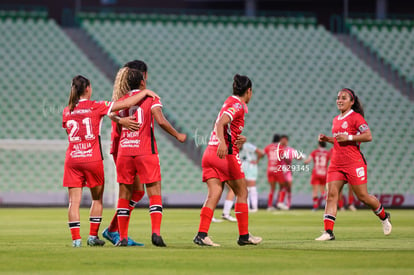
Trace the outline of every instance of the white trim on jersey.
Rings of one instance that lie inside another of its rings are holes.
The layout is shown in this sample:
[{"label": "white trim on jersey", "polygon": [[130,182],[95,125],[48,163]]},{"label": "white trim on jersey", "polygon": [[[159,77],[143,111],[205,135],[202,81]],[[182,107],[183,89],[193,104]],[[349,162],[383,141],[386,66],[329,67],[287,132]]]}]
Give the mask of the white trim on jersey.
[{"label": "white trim on jersey", "polygon": [[232,123],[233,119],[233,115],[227,111],[224,111],[222,115],[227,114],[230,118]]},{"label": "white trim on jersey", "polygon": [[152,108],[157,107],[161,107],[162,109],[163,105],[161,104],[155,104],[151,106],[151,111],[152,109]]},{"label": "white trim on jersey", "polygon": [[354,111],[352,108],[348,113],[343,116],[339,115],[338,118],[338,120],[343,120],[344,119],[354,112]]},{"label": "white trim on jersey", "polygon": [[110,106],[106,115],[110,116],[109,115],[111,114],[114,102],[111,102]]},{"label": "white trim on jersey", "polygon": [[241,102],[242,102],[240,98],[234,95],[231,96],[236,99]]},{"label": "white trim on jersey", "polygon": [[87,101],[89,99],[79,99],[78,103],[79,102]]}]

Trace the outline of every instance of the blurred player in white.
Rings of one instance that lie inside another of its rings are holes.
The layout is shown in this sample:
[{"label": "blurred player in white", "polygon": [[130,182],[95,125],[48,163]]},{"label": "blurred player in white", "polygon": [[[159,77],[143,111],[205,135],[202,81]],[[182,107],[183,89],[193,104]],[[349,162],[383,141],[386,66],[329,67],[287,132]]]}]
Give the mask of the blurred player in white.
[{"label": "blurred player in white", "polygon": [[101,126],[103,117],[111,112],[129,108],[147,96],[158,97],[154,92],[146,90],[141,94],[133,96],[125,100],[117,102],[101,101],[91,101],[92,89],[90,82],[87,78],[79,75],[72,79],[71,89],[68,106],[63,110],[62,119],[62,127],[66,129],[69,143],[65,160],[63,180],[63,186],[68,187],[69,203],[68,216],[70,229],[72,237],[72,245],[75,247],[81,247],[80,224],[80,216],[79,209],[82,196],[82,188],[86,186],[90,188],[92,199],[92,203],[90,213],[90,232],[87,244],[91,246],[102,246],[106,243],[98,238],[98,232],[102,219],[102,213],[103,207],[102,200],[104,188],[104,177],[103,160],[100,139]]},{"label": "blurred player in white", "polygon": [[256,184],[258,173],[258,163],[260,159],[264,156],[264,152],[251,143],[247,142],[243,144],[242,149],[239,154],[242,164],[243,171],[244,171],[247,184],[248,194],[249,212],[258,212],[258,194]]},{"label": "blurred player in white", "polygon": [[[312,187],[313,209],[311,210],[315,211],[319,209],[321,203],[325,198],[326,179],[328,163],[330,159],[331,155],[331,151],[326,149],[326,142],[320,141],[318,148],[311,152],[309,156],[304,162],[306,165],[312,161],[314,162],[310,183]],[[318,192],[319,191],[320,195],[318,198]]]}]

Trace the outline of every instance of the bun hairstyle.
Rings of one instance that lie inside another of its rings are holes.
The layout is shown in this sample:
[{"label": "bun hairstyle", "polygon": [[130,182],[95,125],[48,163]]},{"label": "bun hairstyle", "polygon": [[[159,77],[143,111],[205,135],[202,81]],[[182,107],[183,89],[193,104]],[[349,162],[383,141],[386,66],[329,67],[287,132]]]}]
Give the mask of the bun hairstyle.
[{"label": "bun hairstyle", "polygon": [[72,79],[71,88],[68,105],[71,112],[72,112],[78,103],[80,98],[84,93],[87,87],[90,86],[90,80],[85,77],[81,75],[77,75]]},{"label": "bun hairstyle", "polygon": [[280,141],[280,136],[278,134],[274,134],[273,139],[273,141],[271,142],[276,143]]},{"label": "bun hairstyle", "polygon": [[130,91],[135,89],[139,89],[140,87],[141,81],[143,80],[143,76],[141,72],[139,70],[133,69],[126,67],[122,67],[118,72],[114,83],[114,87],[112,99],[113,101],[117,101],[118,100]]},{"label": "bun hairstyle", "polygon": [[252,87],[252,83],[250,79],[246,76],[245,76],[237,74],[234,76],[233,89],[233,95],[239,96],[243,96],[246,92],[248,89]]},{"label": "bun hairstyle", "polygon": [[354,103],[351,108],[352,109],[356,112],[360,114],[364,117],[364,112],[362,104],[359,99],[356,95],[354,91],[348,88],[344,88],[344,89],[340,90],[346,92],[351,96],[351,101],[354,101]]}]

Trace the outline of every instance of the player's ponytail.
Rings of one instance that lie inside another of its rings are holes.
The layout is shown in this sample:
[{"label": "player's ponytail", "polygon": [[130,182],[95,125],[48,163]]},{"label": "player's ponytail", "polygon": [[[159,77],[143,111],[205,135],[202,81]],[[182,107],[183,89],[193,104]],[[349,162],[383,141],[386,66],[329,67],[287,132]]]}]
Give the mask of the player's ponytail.
[{"label": "player's ponytail", "polygon": [[80,98],[84,93],[87,87],[90,86],[90,81],[86,78],[84,76],[78,75],[72,79],[71,90],[68,104],[70,111],[74,111],[73,110],[78,103]]},{"label": "player's ponytail", "polygon": [[237,74],[234,76],[233,89],[233,95],[239,96],[243,96],[246,92],[248,89],[252,87],[252,83],[250,79],[246,76],[245,76]]},{"label": "player's ponytail", "polygon": [[340,91],[345,91],[349,93],[351,96],[351,100],[355,101],[351,108],[352,109],[356,112],[360,114],[364,117],[364,113],[363,106],[359,99],[356,95],[354,91],[348,88],[345,88]]},{"label": "player's ponytail", "polygon": [[135,89],[139,89],[142,81],[143,80],[143,76],[141,72],[135,69],[127,68],[129,67],[124,67],[119,70],[117,74],[115,79],[113,92],[112,99],[113,101],[117,101],[130,91]]}]

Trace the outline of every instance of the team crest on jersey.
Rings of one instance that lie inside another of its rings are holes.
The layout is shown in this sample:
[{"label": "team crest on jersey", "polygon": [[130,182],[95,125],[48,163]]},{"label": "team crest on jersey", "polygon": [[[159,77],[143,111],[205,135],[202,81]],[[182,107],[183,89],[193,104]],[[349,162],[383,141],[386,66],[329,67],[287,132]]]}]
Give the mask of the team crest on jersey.
[{"label": "team crest on jersey", "polygon": [[357,177],[361,178],[365,177],[365,171],[364,167],[361,167],[356,169]]},{"label": "team crest on jersey", "polygon": [[232,105],[234,106],[233,107],[237,109],[237,110],[241,110],[243,108],[241,104],[240,103],[236,103]]},{"label": "team crest on jersey", "polygon": [[228,111],[232,114],[234,115],[236,111],[235,108],[231,107],[226,111]]},{"label": "team crest on jersey", "polygon": [[348,124],[347,121],[344,121],[341,126],[343,129],[347,129],[348,128]]},{"label": "team crest on jersey", "polygon": [[358,129],[360,130],[358,131],[362,133],[363,132],[364,132],[369,129],[367,124],[364,124],[360,125]]}]

